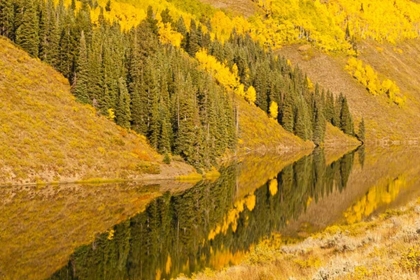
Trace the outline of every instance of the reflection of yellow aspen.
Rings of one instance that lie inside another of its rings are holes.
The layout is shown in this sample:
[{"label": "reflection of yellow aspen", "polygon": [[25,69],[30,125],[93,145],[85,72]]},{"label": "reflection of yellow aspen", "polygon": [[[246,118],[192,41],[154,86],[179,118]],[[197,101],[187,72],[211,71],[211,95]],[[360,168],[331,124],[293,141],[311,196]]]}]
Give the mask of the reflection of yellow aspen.
[{"label": "reflection of yellow aspen", "polygon": [[166,274],[169,274],[171,270],[172,263],[170,255],[168,255],[167,261],[165,266],[165,270]]},{"label": "reflection of yellow aspen", "polygon": [[162,276],[162,271],[159,269],[156,270],[156,275],[155,279],[158,280],[160,280]]},{"label": "reflection of yellow aspen", "polygon": [[253,194],[251,194],[247,196],[245,202],[246,207],[247,205],[248,210],[252,211],[255,207],[256,203],[256,196]]},{"label": "reflection of yellow aspen", "polygon": [[278,183],[277,179],[272,179],[269,183],[269,190],[271,195],[273,196],[277,194],[278,190]]},{"label": "reflection of yellow aspen", "polygon": [[234,206],[240,214],[241,211],[242,213],[244,209],[244,203],[241,199],[240,201],[235,202]]},{"label": "reflection of yellow aspen", "polygon": [[312,197],[309,197],[306,204],[307,207],[310,205],[313,199]]},{"label": "reflection of yellow aspen", "polygon": [[370,215],[377,209],[382,205],[389,204],[395,200],[398,196],[402,188],[406,187],[406,180],[404,175],[403,175],[393,180],[389,180],[388,184],[380,186],[375,186],[370,189],[365,196],[361,198],[356,202],[344,213],[344,217],[345,217],[348,224],[356,223],[360,221],[364,218]]},{"label": "reflection of yellow aspen", "polygon": [[112,240],[114,236],[115,231],[114,231],[112,228],[109,232],[107,239],[110,240]]}]

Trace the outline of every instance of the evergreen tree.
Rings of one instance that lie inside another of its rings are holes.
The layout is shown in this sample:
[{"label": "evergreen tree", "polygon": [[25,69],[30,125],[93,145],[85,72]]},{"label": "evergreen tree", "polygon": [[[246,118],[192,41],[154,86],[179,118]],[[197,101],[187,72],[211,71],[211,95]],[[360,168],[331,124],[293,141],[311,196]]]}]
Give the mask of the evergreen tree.
[{"label": "evergreen tree", "polygon": [[12,39],[13,31],[14,15],[14,11],[13,4],[12,0],[3,0],[1,1],[0,2],[0,35],[7,37],[11,39]]},{"label": "evergreen tree", "polygon": [[88,94],[88,64],[87,49],[85,37],[83,31],[82,31],[80,43],[79,53],[77,63],[77,69],[74,81],[74,94],[81,102],[85,103],[89,103],[90,100]]},{"label": "evergreen tree", "polygon": [[320,101],[315,101],[315,108],[314,112],[315,116],[313,126],[313,142],[317,145],[319,145],[324,142],[325,133],[326,127],[326,123],[324,115],[324,110],[322,106],[322,102]]},{"label": "evergreen tree", "polygon": [[16,43],[20,46],[32,56],[37,58],[39,49],[39,27],[36,7],[33,0],[29,0],[25,2],[22,18],[22,22],[16,31]]},{"label": "evergreen tree", "polygon": [[294,131],[295,122],[294,115],[294,104],[292,96],[289,94],[287,94],[284,100],[281,112],[281,123],[284,128],[288,131],[293,133]]},{"label": "evergreen tree", "polygon": [[170,10],[167,8],[165,9],[161,12],[162,23],[163,22],[164,24],[168,23],[173,24],[173,20],[170,14]]},{"label": "evergreen tree", "polygon": [[130,128],[131,113],[130,108],[130,96],[128,92],[125,80],[122,77],[118,79],[118,83],[119,95],[118,104],[116,110],[116,120],[117,124],[125,128]]},{"label": "evergreen tree", "polygon": [[347,134],[352,135],[354,135],[354,130],[353,123],[350,112],[348,106],[347,99],[344,97],[343,97],[341,102],[340,121],[340,126],[341,130]]}]

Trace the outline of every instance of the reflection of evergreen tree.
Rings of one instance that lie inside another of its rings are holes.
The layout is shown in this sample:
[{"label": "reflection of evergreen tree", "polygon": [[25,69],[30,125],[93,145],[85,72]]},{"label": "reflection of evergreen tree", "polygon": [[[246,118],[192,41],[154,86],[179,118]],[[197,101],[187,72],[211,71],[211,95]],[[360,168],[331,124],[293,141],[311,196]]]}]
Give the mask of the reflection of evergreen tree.
[{"label": "reflection of evergreen tree", "polygon": [[360,146],[357,150],[359,163],[363,169],[364,166],[365,156],[365,146],[364,145]]},{"label": "reflection of evergreen tree", "polygon": [[[193,272],[205,269],[214,251],[229,250],[233,253],[248,250],[250,246],[259,242],[273,232],[283,229],[288,222],[299,217],[306,209],[308,200],[312,198],[317,200],[336,189],[341,190],[346,184],[352,168],[353,154],[348,154],[326,167],[323,150],[318,149],[313,153],[286,167],[277,175],[278,187],[277,192],[271,192],[268,183],[255,190],[256,203],[252,211],[245,207],[238,215],[236,232],[230,226],[227,231],[216,235],[212,241],[208,238],[210,231],[223,224],[227,214],[233,208],[236,186],[236,166],[223,169],[220,178],[214,182],[202,182],[178,195],[167,193],[151,202],[144,212],[116,226],[111,230],[98,236],[91,245],[81,247],[71,256],[69,264],[56,273],[51,279],[155,279],[158,271],[164,279],[172,278],[182,273],[189,275]],[[168,263],[172,263],[167,272],[166,268]]]}]

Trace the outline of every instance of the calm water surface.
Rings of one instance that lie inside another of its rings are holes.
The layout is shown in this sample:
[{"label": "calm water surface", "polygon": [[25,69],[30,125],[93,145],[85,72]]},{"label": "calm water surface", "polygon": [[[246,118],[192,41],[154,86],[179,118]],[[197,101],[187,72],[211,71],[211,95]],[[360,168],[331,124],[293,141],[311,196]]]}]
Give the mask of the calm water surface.
[{"label": "calm water surface", "polygon": [[9,188],[0,192],[6,202],[2,203],[4,225],[0,232],[2,251],[0,255],[0,278],[13,279],[168,279],[181,275],[190,275],[207,267],[218,269],[240,262],[244,255],[257,243],[277,232],[294,237],[303,236],[332,224],[358,222],[391,207],[402,205],[418,195],[419,153],[416,149],[366,149],[362,147],[346,154],[318,151],[297,160],[274,157],[255,157],[222,169],[220,178],[211,181],[199,182],[191,187],[180,183],[168,183],[167,190],[176,185],[177,192],[170,192],[155,184],[143,185],[127,184],[99,186],[62,186],[17,190]]}]

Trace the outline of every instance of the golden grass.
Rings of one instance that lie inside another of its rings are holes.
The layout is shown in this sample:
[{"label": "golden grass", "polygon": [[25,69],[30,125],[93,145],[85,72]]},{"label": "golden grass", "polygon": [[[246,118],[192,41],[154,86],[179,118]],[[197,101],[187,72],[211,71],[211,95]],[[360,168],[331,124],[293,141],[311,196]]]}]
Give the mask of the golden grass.
[{"label": "golden grass", "polygon": [[0,111],[0,185],[14,183],[59,182],[85,180],[94,178],[109,179],[130,179],[135,178],[143,173],[158,173],[160,156],[148,145],[145,137],[133,133],[119,127],[104,117],[98,115],[92,106],[78,103],[70,92],[70,88],[66,80],[49,66],[29,57],[26,53],[18,49],[5,39],[0,38],[0,66],[2,70],[0,74],[0,98],[2,107]]},{"label": "golden grass", "polygon": [[269,118],[265,112],[253,105],[251,105],[243,99],[235,96],[234,104],[236,105],[239,111],[238,148],[238,155],[241,155],[258,152],[259,154],[272,153],[279,153],[277,154],[287,153],[293,150],[309,150],[314,147],[313,143],[309,141],[304,141],[298,137],[287,131],[273,119]]},{"label": "golden grass", "polygon": [[[420,82],[416,74],[419,69],[419,55],[418,39],[399,44],[403,52],[394,52],[392,45],[374,43],[366,41],[362,43],[360,59],[375,68],[380,75],[384,75],[392,80],[397,82],[402,92],[407,98],[407,102],[402,108],[390,102],[386,96],[373,96],[361,85],[356,82],[344,69],[348,58],[343,55],[330,56],[315,50],[312,58],[307,61],[299,50],[299,46],[287,46],[277,51],[278,54],[285,56],[307,73],[313,83],[319,83],[324,89],[329,89],[336,94],[343,93],[347,98],[353,118],[356,132],[361,119],[364,118],[366,129],[366,144],[388,145],[418,143],[417,132],[420,128],[420,123],[416,121],[420,111],[420,104],[418,100],[418,95]],[[382,48],[381,52],[376,51],[378,46]]]}]

